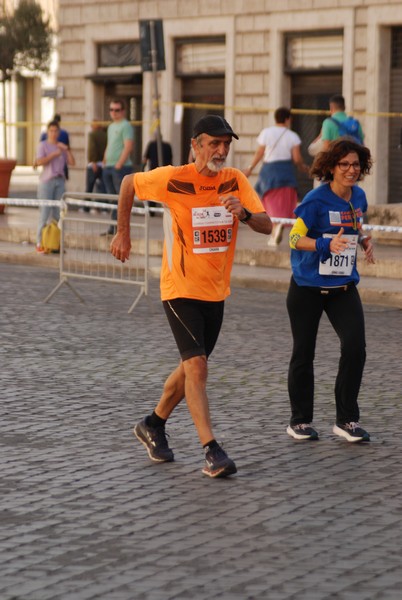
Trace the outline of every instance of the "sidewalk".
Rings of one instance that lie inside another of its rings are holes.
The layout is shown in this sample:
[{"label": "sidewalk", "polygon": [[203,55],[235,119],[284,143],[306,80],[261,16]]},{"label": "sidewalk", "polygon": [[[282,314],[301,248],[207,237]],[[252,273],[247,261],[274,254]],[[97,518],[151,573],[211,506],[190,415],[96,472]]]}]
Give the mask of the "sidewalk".
[{"label": "sidewalk", "polygon": [[[245,226],[240,226],[232,276],[232,284],[245,287],[285,292],[288,287],[290,276],[289,251],[286,232],[278,249],[267,247],[267,237],[256,233]],[[38,208],[8,206],[4,215],[0,215],[0,262],[41,266],[58,269],[58,256],[49,256],[37,255],[34,248],[38,215]],[[402,246],[392,246],[376,243],[375,253],[376,257],[376,265],[367,265],[360,254],[359,267],[361,278],[359,286],[360,294],[364,303],[390,306],[402,308]],[[162,249],[163,231],[161,215],[157,215],[150,220],[151,259],[151,274],[156,277],[159,273],[160,257]],[[28,197],[24,191],[21,197]]]}]

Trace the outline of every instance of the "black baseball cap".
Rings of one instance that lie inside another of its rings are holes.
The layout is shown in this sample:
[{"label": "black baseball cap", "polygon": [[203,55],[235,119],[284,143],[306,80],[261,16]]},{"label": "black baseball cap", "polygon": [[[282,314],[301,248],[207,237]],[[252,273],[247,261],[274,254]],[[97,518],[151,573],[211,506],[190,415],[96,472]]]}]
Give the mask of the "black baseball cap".
[{"label": "black baseball cap", "polygon": [[228,122],[222,117],[218,115],[207,115],[199,120],[194,126],[193,133],[193,138],[194,138],[203,133],[213,136],[217,136],[230,135],[238,140],[238,136],[232,129]]}]

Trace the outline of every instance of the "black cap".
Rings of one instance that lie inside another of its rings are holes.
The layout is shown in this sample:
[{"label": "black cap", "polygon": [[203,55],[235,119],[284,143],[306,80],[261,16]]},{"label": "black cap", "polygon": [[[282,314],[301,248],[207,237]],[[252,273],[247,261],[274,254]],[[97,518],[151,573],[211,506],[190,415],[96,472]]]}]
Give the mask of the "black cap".
[{"label": "black cap", "polygon": [[234,133],[231,127],[227,121],[223,117],[216,115],[207,115],[199,120],[195,125],[193,131],[193,136],[194,138],[203,133],[213,136],[219,136],[230,135],[238,140],[238,135]]}]

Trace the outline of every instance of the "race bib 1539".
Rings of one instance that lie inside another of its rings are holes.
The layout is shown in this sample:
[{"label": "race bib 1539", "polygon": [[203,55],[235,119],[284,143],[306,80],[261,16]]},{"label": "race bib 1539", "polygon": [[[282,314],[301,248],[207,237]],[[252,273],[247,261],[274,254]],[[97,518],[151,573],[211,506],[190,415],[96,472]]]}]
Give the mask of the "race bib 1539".
[{"label": "race bib 1539", "polygon": [[220,206],[214,207],[200,207],[192,209],[193,245],[193,253],[200,253],[223,252],[227,251],[232,238],[233,226],[233,215],[224,208]]}]

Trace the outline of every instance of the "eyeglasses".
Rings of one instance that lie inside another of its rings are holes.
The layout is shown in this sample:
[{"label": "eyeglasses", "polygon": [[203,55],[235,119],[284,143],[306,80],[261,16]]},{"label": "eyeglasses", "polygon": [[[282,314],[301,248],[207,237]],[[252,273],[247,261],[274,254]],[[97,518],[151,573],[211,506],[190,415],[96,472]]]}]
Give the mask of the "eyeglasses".
[{"label": "eyeglasses", "polygon": [[346,161],[342,161],[338,163],[338,166],[342,173],[343,172],[347,172],[350,168],[351,167],[356,171],[360,171],[361,169],[361,163],[357,162],[350,163]]},{"label": "eyeglasses", "polygon": [[120,108],[111,108],[113,107],[109,108],[109,111],[112,112],[121,112],[122,109]]}]

